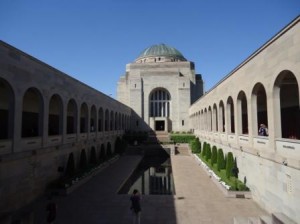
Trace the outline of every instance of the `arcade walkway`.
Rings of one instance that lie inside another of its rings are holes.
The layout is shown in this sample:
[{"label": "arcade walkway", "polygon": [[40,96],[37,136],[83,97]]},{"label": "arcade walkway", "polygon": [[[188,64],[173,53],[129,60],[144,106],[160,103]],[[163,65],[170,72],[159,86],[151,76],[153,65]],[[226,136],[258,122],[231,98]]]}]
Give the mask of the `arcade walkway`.
[{"label": "arcade walkway", "polygon": [[[155,195],[143,196],[142,201],[142,213],[141,224],[232,224],[234,216],[257,216],[265,214],[251,199],[236,199],[225,198],[223,195],[204,172],[191,155],[183,154],[172,156],[173,171],[175,182],[176,195],[172,196],[161,196]],[[140,156],[122,156],[117,162],[116,162],[93,178],[87,183],[79,188],[67,197],[55,197],[58,205],[57,224],[63,224],[67,223],[78,224],[128,224],[132,223],[130,209],[129,195],[119,195],[116,193],[123,182],[130,174],[142,158]],[[37,212],[36,223],[45,223],[45,210],[46,202],[41,202]]]}]

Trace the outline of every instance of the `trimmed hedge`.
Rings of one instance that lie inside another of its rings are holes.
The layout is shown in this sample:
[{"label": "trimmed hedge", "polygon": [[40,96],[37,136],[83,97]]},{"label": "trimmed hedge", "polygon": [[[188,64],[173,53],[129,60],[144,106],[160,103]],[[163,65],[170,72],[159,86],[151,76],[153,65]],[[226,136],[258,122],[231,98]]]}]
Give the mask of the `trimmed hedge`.
[{"label": "trimmed hedge", "polygon": [[214,165],[217,161],[217,147],[215,146],[214,145],[212,149],[211,164]]},{"label": "trimmed hedge", "polygon": [[195,140],[195,136],[190,134],[171,134],[171,136],[170,136],[172,141],[174,141],[176,143],[189,143],[194,140]]},{"label": "trimmed hedge", "polygon": [[201,153],[201,141],[200,143],[199,138],[197,138],[191,141],[190,142],[190,147],[192,151],[192,153]]},{"label": "trimmed hedge", "polygon": [[207,156],[206,155],[206,147],[207,143],[205,141],[203,145],[203,149],[201,155],[203,157]]},{"label": "trimmed hedge", "polygon": [[238,178],[239,168],[238,170],[237,164],[236,157],[234,160],[234,164],[232,170],[232,174],[234,177]]},{"label": "trimmed hedge", "polygon": [[227,155],[226,170],[226,175],[228,179],[230,176],[232,176],[232,170],[234,166],[234,161],[232,152],[229,152]]},{"label": "trimmed hedge", "polygon": [[[203,162],[205,162],[207,166],[215,172],[221,179],[223,181],[230,186],[230,190],[245,191],[249,191],[249,189],[246,185],[247,180],[245,176],[244,179],[244,183],[238,179],[238,175],[237,175],[239,171],[237,165],[236,158],[234,159],[232,151],[228,153],[224,156],[223,150],[221,148],[217,150],[217,147],[215,146],[212,147],[212,151],[210,144],[204,141],[203,146],[201,153],[197,153],[197,156],[201,158]],[[194,144],[196,143],[190,143],[192,144],[190,145]]]},{"label": "trimmed hedge", "polygon": [[207,160],[211,159],[211,155],[212,155],[211,151],[211,147],[210,144],[207,144],[206,147],[206,160]]},{"label": "trimmed hedge", "polygon": [[221,148],[218,150],[217,161],[217,170],[220,171],[221,169],[225,169],[225,163],[223,151]]}]

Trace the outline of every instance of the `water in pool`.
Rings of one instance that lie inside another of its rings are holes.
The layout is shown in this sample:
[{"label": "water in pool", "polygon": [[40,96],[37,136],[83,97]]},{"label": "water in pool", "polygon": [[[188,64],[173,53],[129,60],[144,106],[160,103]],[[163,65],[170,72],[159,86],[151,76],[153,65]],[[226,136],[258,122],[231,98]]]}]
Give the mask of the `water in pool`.
[{"label": "water in pool", "polygon": [[148,195],[170,195],[175,194],[175,188],[173,182],[172,169],[171,165],[171,161],[169,157],[166,153],[162,153],[158,155],[148,155],[144,157],[138,166],[130,177],[126,182],[120,189],[119,194],[131,194],[134,189],[140,190],[141,194]]}]

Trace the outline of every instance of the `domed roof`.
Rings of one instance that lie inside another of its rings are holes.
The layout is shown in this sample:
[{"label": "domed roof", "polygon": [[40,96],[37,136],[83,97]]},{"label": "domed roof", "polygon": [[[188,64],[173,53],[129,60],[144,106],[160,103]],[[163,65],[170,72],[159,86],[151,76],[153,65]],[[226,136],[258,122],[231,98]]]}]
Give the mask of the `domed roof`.
[{"label": "domed roof", "polygon": [[186,60],[182,54],[176,49],[172,47],[168,46],[164,44],[159,44],[157,45],[153,45],[147,48],[138,56],[137,60],[142,58],[155,57],[166,57],[175,58],[181,61],[186,61]]}]

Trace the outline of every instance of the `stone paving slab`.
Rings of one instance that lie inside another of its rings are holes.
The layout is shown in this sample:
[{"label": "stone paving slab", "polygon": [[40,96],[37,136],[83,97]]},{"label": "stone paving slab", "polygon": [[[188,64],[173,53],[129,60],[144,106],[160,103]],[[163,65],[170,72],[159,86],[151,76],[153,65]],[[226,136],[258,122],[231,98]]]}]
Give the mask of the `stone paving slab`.
[{"label": "stone paving slab", "polygon": [[[142,209],[141,224],[148,224],[222,224],[233,223],[233,216],[256,216],[267,214],[262,210],[250,199],[238,199],[226,198],[208,177],[202,169],[191,156],[182,156],[178,155],[171,157],[175,184],[176,195],[148,195],[142,196]],[[94,177],[88,182],[67,196],[59,196],[54,199],[58,205],[57,219],[56,224],[126,224],[132,223],[132,215],[129,208],[130,206],[129,195],[118,195],[117,191],[130,175],[141,160],[141,156],[122,156],[119,160],[114,163]],[[45,209],[47,201],[42,199],[35,208],[35,223],[41,224],[45,223],[46,215]]]},{"label": "stone paving slab", "polygon": [[174,200],[176,209],[177,219],[177,223],[192,223],[211,223],[220,224],[233,223],[233,217],[238,216],[247,216],[245,217],[265,215],[267,214],[251,199],[226,198],[223,194],[206,174],[201,166],[198,165],[192,156],[172,156],[172,166],[176,191],[176,197],[178,198],[182,197],[182,200]]}]

